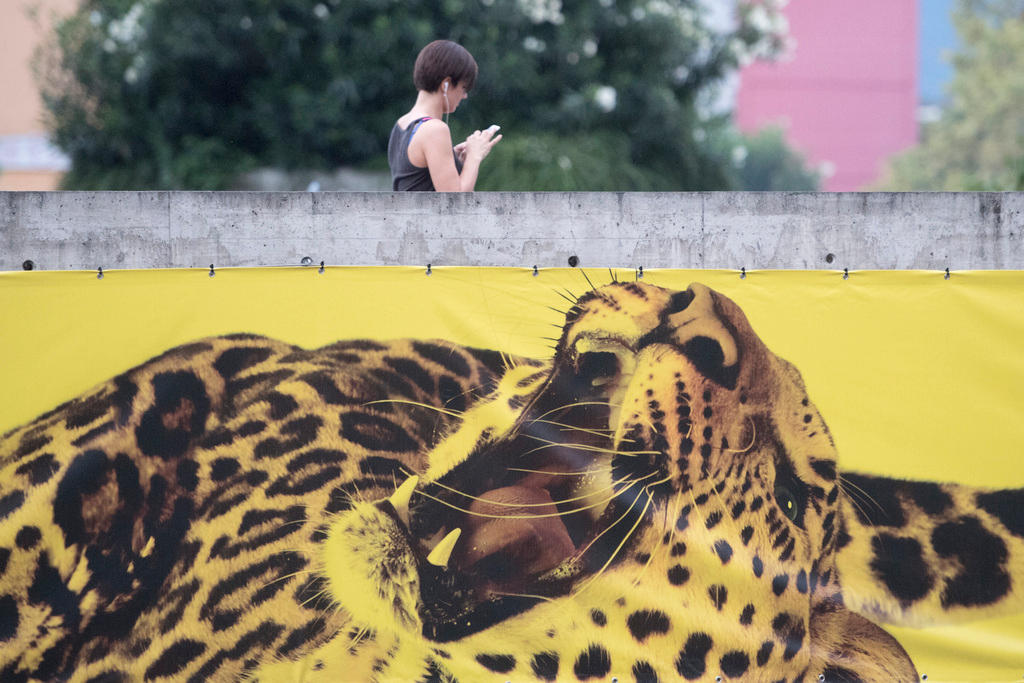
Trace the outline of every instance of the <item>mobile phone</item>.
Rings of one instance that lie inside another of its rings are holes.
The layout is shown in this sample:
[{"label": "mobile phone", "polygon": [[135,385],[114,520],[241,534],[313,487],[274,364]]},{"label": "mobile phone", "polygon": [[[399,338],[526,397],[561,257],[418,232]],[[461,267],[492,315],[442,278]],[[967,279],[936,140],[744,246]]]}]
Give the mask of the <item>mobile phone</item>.
[{"label": "mobile phone", "polygon": [[494,124],[490,125],[486,130],[492,134],[492,135],[501,129],[500,125]]}]

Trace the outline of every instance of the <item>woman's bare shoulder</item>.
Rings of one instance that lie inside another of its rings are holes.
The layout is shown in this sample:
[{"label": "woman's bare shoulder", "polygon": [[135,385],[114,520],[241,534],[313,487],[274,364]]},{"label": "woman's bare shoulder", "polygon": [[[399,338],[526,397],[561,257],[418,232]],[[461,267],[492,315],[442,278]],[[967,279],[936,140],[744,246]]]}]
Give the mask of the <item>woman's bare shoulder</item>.
[{"label": "woman's bare shoulder", "polygon": [[[421,124],[410,142],[407,154],[409,161],[414,165],[420,167],[430,167],[429,159],[438,159],[443,150],[450,150],[452,146],[451,134],[446,123],[439,119],[431,118]],[[408,122],[409,124],[421,117],[414,117]],[[401,118],[398,123],[401,125]],[[448,157],[452,157],[449,152]]]},{"label": "woman's bare shoulder", "polygon": [[[399,118],[396,123],[401,129],[405,130],[416,121],[425,118],[424,115],[415,112],[411,112]],[[447,129],[447,125],[441,119],[430,117],[425,120],[421,125],[420,130],[433,128],[438,128],[439,125]]]},{"label": "woman's bare shoulder", "polygon": [[449,145],[451,139],[451,135],[448,125],[441,120],[432,118],[422,123],[418,130],[417,135],[428,141],[439,141]]},{"label": "woman's bare shoulder", "polygon": [[435,118],[431,118],[421,123],[421,130],[449,131],[449,126],[441,119]]}]

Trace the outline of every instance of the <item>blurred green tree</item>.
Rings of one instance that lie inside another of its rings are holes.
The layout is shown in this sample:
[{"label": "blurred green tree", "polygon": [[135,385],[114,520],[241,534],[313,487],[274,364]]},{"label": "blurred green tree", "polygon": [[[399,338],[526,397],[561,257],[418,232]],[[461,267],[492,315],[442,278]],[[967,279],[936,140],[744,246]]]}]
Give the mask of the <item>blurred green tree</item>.
[{"label": "blurred green tree", "polygon": [[506,138],[485,165],[479,189],[726,189],[735,175],[711,147],[704,127],[715,125],[699,102],[710,97],[723,75],[744,60],[775,55],[784,45],[786,28],[779,11],[780,0],[743,0],[730,30],[711,30],[704,3],[694,0],[83,0],[78,11],[60,24],[53,43],[39,60],[42,89],[55,141],[73,160],[65,187],[99,189],[224,189],[248,169],[270,166],[285,169],[383,165],[387,135],[395,119],[413,103],[412,64],[420,47],[439,36],[456,40],[471,50],[481,67],[477,86],[451,122],[455,140],[491,123],[500,123]]},{"label": "blurred green tree", "polygon": [[961,42],[952,59],[954,74],[948,90],[948,99],[937,120],[922,126],[922,143],[893,159],[880,187],[893,190],[967,191],[982,190],[1003,191],[1024,190],[1024,0],[958,0],[953,18]]},{"label": "blurred green tree", "polygon": [[821,176],[815,169],[811,168],[803,155],[790,147],[785,140],[783,130],[775,126],[769,126],[754,133],[744,134],[727,127],[720,131],[713,142],[712,147],[721,159],[725,160],[730,186],[743,190],[758,191],[816,191],[820,189]]}]

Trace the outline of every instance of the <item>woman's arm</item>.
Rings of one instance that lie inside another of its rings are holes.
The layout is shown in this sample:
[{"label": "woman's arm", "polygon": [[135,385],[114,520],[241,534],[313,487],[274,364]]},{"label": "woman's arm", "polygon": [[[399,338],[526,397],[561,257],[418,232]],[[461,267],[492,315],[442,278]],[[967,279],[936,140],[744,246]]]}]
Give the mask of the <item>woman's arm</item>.
[{"label": "woman's arm", "polygon": [[468,137],[465,143],[465,154],[461,176],[455,165],[450,132],[448,126],[439,120],[433,119],[423,123],[417,133],[409,149],[410,159],[415,165],[421,153],[436,191],[473,191],[478,175],[480,164],[493,146],[501,139],[501,135],[492,137],[493,133],[477,131]]}]

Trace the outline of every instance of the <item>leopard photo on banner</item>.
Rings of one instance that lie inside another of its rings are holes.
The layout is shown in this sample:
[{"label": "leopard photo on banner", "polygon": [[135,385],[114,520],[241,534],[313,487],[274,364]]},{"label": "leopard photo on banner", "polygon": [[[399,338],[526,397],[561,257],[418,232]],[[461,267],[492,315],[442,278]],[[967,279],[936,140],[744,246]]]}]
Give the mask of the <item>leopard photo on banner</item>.
[{"label": "leopard photo on banner", "polygon": [[[302,297],[329,343],[307,343],[302,334],[238,321],[273,312],[277,304],[246,291],[252,310],[239,312],[129,364],[114,350],[107,380],[54,407],[5,405],[0,457],[0,680],[517,681],[659,680],[872,681],[989,680],[1001,656],[1018,677],[1024,568],[1024,475],[980,483],[946,469],[943,453],[885,423],[923,419],[902,406],[900,368],[963,353],[957,333],[899,358],[874,356],[881,375],[850,349],[898,329],[891,319],[943,310],[951,329],[987,319],[998,305],[911,273],[902,285],[918,312],[882,308],[857,283],[834,283],[801,301],[784,275],[765,275],[762,287],[717,273],[607,274],[596,288],[575,273],[559,273],[560,282],[504,286],[523,273],[499,272],[467,303],[487,272],[451,270],[452,286],[398,269],[375,276],[404,282],[385,306],[351,282]],[[851,466],[828,409],[861,391],[869,401],[848,400],[877,427],[888,468]],[[1012,644],[993,659],[963,644],[957,671],[932,654],[951,625],[977,620]],[[991,321],[990,363],[1007,373],[968,395],[999,394],[1024,372],[1010,349],[1023,323],[1011,315]],[[352,321],[361,316],[402,317],[418,305],[402,299],[416,286],[447,303],[421,309],[405,336]],[[179,309],[159,311],[173,319],[201,296],[229,308],[244,295],[176,281]],[[802,376],[804,360],[788,353],[803,342],[823,347],[804,356],[813,376],[827,363],[843,366],[844,385],[827,392]],[[940,364],[949,409],[967,421],[971,400],[955,391],[966,370]],[[816,306],[847,306],[846,327],[814,331]],[[89,366],[91,354],[57,329],[57,357],[76,347],[77,365]],[[130,304],[92,293],[91,311]],[[312,273],[238,272],[234,275],[312,279]],[[1019,416],[1021,398],[994,409]],[[952,433],[961,427],[950,419],[929,428]],[[139,296],[142,281],[124,285],[126,299]],[[802,274],[808,292],[825,275]]]}]

